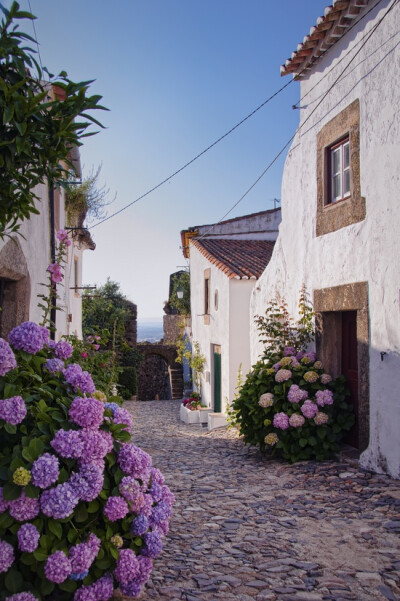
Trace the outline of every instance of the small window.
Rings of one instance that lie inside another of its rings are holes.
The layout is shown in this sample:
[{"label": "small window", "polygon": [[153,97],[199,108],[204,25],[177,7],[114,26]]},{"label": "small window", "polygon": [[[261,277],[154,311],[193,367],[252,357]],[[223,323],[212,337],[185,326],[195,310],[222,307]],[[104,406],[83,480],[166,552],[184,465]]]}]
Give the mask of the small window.
[{"label": "small window", "polygon": [[216,288],[214,295],[214,307],[215,311],[218,311],[218,291]]},{"label": "small window", "polygon": [[204,312],[203,310],[204,318],[204,324],[209,325],[210,321],[210,281],[211,271],[209,267],[208,269],[204,270]]},{"label": "small window", "polygon": [[343,200],[350,196],[350,157],[349,136],[328,148],[328,159],[329,179],[328,177],[329,192],[327,196],[327,204]]},{"label": "small window", "polygon": [[79,280],[78,258],[76,257],[74,257],[74,282],[75,294],[78,294]]}]

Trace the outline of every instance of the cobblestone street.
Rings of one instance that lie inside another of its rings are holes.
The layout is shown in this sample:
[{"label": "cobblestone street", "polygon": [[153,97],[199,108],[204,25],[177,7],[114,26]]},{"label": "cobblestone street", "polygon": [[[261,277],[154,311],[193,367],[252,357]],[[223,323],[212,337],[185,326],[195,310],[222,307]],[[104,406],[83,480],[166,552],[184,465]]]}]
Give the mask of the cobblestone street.
[{"label": "cobblestone street", "polygon": [[186,425],[179,421],[179,402],[175,401],[126,402],[134,418],[133,442],[152,455],[154,466],[160,468],[176,498],[169,534],[166,538],[162,555],[157,560],[150,580],[141,600],[230,601],[317,601],[366,600],[395,601],[400,599],[400,481],[360,470],[355,459],[344,457],[339,461],[319,463],[313,462],[290,465],[263,457],[257,450],[246,448],[234,430],[219,429],[209,433],[202,426]]}]

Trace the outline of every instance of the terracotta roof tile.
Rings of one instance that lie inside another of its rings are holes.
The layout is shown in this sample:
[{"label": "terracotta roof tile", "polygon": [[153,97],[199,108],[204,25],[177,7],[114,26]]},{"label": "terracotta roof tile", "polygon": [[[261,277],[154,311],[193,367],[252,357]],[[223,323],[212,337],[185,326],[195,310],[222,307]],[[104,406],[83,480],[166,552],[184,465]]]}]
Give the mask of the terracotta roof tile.
[{"label": "terracotta roof tile", "polygon": [[364,7],[368,5],[371,0],[334,0],[331,6],[327,6],[322,17],[319,17],[315,26],[311,27],[309,34],[304,37],[303,42],[298,45],[296,50],[281,68],[281,75],[286,75],[292,73],[300,78],[307,70],[311,68],[321,55],[325,53],[338,39],[342,37],[353,24],[355,20]]},{"label": "terracotta roof tile", "polygon": [[215,265],[231,279],[258,279],[261,275],[268,264],[271,258],[274,246],[274,242],[270,241],[260,240],[228,239],[203,239],[199,240],[193,239],[189,242],[204,255],[211,263]]}]

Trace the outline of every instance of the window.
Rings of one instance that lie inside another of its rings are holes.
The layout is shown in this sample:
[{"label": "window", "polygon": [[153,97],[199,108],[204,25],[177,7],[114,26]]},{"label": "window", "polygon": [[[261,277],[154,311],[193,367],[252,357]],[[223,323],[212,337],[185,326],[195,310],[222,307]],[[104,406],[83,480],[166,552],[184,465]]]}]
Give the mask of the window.
[{"label": "window", "polygon": [[361,194],[360,165],[360,118],[359,101],[355,100],[321,128],[317,135],[317,193],[316,236],[323,236],[364,220],[366,215],[366,204],[365,199]]},{"label": "window", "polygon": [[209,326],[210,320],[210,269],[206,269],[204,272],[204,323]]},{"label": "window", "polygon": [[349,136],[328,148],[328,158],[329,164],[328,166],[329,174],[328,178],[330,190],[327,196],[327,203],[331,203],[343,200],[350,196],[350,147]]},{"label": "window", "polygon": [[74,283],[75,295],[78,295],[79,279],[78,258],[76,257],[74,257]]}]

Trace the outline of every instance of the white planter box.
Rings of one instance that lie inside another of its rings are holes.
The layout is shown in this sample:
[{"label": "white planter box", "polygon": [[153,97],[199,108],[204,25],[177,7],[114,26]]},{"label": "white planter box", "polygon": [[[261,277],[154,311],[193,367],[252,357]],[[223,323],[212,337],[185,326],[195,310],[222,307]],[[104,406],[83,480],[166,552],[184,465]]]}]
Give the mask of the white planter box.
[{"label": "white planter box", "polygon": [[199,410],[199,422],[203,424],[204,423],[208,424],[208,414],[212,412],[213,410],[210,408],[203,408]]},{"label": "white planter box", "polygon": [[180,418],[184,423],[191,424],[199,424],[200,422],[200,415],[199,417],[200,412],[199,410],[195,410],[193,411],[188,409],[182,405],[180,407]]}]

